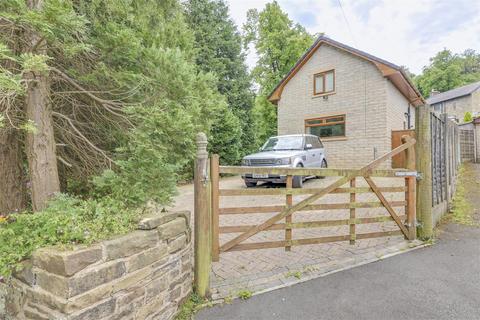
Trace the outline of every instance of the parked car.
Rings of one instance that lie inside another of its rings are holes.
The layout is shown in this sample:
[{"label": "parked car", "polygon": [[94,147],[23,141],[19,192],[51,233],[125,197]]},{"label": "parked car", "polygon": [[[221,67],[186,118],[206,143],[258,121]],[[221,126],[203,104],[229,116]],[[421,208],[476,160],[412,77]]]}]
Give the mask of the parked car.
[{"label": "parked car", "polygon": [[[284,135],[272,137],[267,140],[258,153],[252,154],[244,157],[242,161],[242,166],[290,167],[306,167],[304,168],[316,167],[327,168],[327,162],[325,149],[319,137],[308,134],[298,134],[294,135]],[[247,187],[252,187],[256,186],[258,182],[286,183],[286,175],[258,174],[246,174],[242,176]],[[305,179],[310,178],[303,176],[294,176],[292,184],[294,188],[301,188]]]}]

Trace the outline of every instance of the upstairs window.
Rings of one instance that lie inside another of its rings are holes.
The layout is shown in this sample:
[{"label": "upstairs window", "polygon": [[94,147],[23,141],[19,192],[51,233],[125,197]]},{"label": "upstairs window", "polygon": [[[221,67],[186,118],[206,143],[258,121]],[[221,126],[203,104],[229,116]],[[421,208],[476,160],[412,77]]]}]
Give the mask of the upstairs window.
[{"label": "upstairs window", "polygon": [[314,75],[314,95],[321,95],[333,92],[335,91],[335,74],[334,70],[330,70],[325,72],[319,73]]},{"label": "upstairs window", "polygon": [[305,120],[305,132],[311,134],[316,135],[322,138],[335,137],[345,137],[345,115],[338,115],[336,116],[324,117]]}]

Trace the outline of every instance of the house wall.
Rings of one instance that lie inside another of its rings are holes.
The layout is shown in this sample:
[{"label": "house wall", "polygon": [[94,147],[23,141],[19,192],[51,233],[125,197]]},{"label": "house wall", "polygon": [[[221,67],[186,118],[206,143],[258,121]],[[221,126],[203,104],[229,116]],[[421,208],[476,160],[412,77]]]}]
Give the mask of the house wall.
[{"label": "house wall", "polygon": [[[434,111],[441,113],[447,113],[448,115],[452,115],[456,117],[461,124],[463,121],[465,112],[473,112],[472,103],[472,95],[465,96],[454,99],[436,104],[433,105]],[[475,95],[475,100],[480,103],[479,97]],[[477,109],[480,111],[480,104],[479,104]]]},{"label": "house wall", "polygon": [[480,115],[480,91],[478,90],[471,94],[471,112],[475,114]]},{"label": "house wall", "polygon": [[408,129],[408,122],[405,113],[408,113],[410,107],[410,129],[414,129],[415,123],[415,108],[409,102],[389,80],[386,80],[387,94],[387,129],[390,134],[392,130],[401,130]]},{"label": "house wall", "polygon": [[[327,152],[328,165],[331,167],[358,168],[373,160],[375,156],[379,156],[391,150],[391,137],[387,127],[387,82],[375,65],[363,59],[335,48],[324,43],[286,85],[278,105],[278,134],[293,134],[305,132],[304,119],[333,115],[346,114],[346,138],[337,138],[323,139]],[[326,98],[313,96],[313,74],[335,68],[335,94],[330,95]],[[384,166],[391,166],[388,161]]]}]

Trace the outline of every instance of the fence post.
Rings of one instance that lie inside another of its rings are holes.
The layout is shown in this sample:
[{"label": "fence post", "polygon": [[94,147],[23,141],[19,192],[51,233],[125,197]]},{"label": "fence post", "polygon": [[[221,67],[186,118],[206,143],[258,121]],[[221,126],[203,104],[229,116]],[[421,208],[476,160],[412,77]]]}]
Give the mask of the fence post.
[{"label": "fence post", "polygon": [[[407,206],[406,207],[407,220],[408,230],[408,240],[415,240],[416,238],[416,181],[416,177],[413,176],[405,177],[407,190],[406,193]],[[416,170],[415,155],[415,145],[405,150],[406,154],[405,158],[406,160],[406,169],[411,170]],[[402,143],[406,143],[413,138],[406,135],[402,137]]]},{"label": "fence post", "polygon": [[431,122],[430,109],[429,105],[424,105],[416,107],[416,136],[417,140],[416,147],[416,165],[417,171],[421,174],[421,178],[417,183],[417,199],[416,210],[419,227],[418,232],[421,239],[428,239],[432,237],[433,231],[432,200],[432,169],[431,165],[432,160],[431,131]]},{"label": "fence post", "polygon": [[211,214],[212,222],[211,226],[212,238],[212,261],[217,262],[219,261],[219,155],[214,153],[211,157],[210,164],[211,188],[211,200],[212,198],[211,207]]},{"label": "fence post", "polygon": [[198,133],[196,139],[197,151],[195,164],[194,177],[194,233],[195,237],[194,242],[195,267],[194,272],[194,279],[195,289],[198,295],[202,297],[206,297],[210,295],[211,250],[211,224],[209,203],[210,203],[208,171],[208,153],[206,149],[207,145],[207,136],[203,133]]}]

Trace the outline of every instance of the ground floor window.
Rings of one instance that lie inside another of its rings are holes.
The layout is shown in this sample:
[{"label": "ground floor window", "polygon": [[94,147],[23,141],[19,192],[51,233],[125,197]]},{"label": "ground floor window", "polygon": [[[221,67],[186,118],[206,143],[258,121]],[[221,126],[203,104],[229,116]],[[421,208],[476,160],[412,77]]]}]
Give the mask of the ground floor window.
[{"label": "ground floor window", "polygon": [[316,135],[320,137],[345,137],[345,115],[336,115],[334,116],[323,117],[308,119],[305,120],[305,129],[306,133],[312,134]]}]

